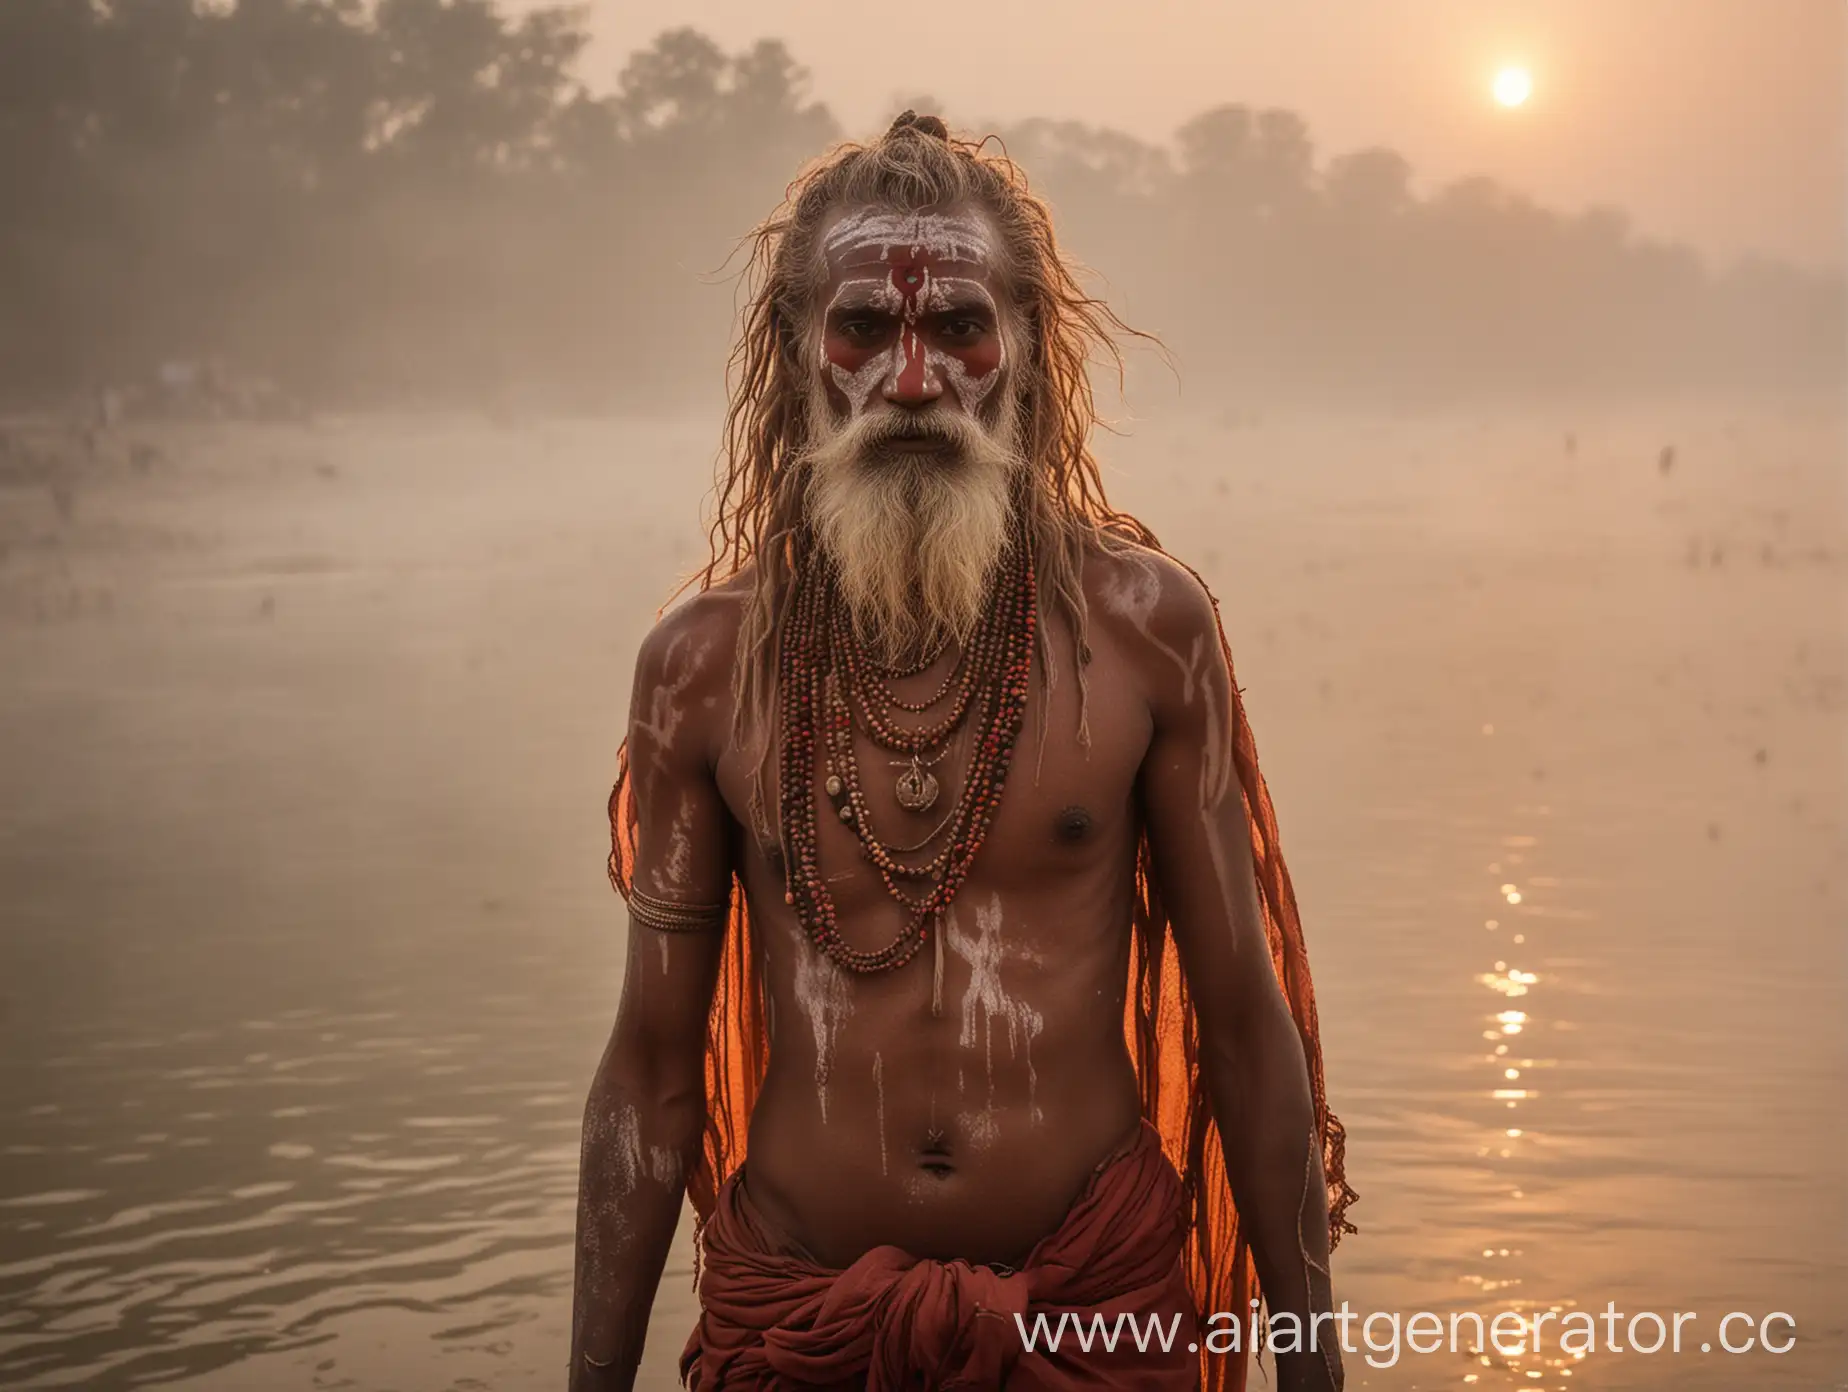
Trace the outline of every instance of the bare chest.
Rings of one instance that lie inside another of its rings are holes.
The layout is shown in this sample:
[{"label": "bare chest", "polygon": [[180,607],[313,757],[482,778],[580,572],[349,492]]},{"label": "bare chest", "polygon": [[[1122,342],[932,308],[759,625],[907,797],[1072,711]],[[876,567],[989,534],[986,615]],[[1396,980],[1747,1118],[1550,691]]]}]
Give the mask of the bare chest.
[{"label": "bare chest", "polygon": [[[788,880],[784,812],[812,819],[816,869],[842,924],[858,946],[903,927],[902,895],[920,896],[947,870],[946,848],[959,818],[968,815],[972,766],[983,729],[970,718],[938,748],[914,756],[883,747],[856,724],[850,742],[851,773],[819,750],[804,770],[787,765],[778,727],[769,758],[759,763],[743,751],[729,751],[718,769],[719,785],[738,825],[737,869],[756,911],[778,917]],[[1136,782],[1152,729],[1145,703],[1130,673],[1103,654],[1084,669],[1084,691],[1066,638],[1054,644],[1054,679],[1049,683],[1043,662],[1034,663],[1025,715],[1004,764],[1005,781],[956,899],[1019,897],[1053,899],[1098,891],[1100,878],[1126,881],[1137,833]],[[901,699],[919,702],[940,686],[944,672],[928,670],[894,687]],[[927,868],[923,876],[892,872],[895,865]],[[842,783],[850,775],[857,796],[848,799]],[[929,715],[896,714],[916,723]]]}]

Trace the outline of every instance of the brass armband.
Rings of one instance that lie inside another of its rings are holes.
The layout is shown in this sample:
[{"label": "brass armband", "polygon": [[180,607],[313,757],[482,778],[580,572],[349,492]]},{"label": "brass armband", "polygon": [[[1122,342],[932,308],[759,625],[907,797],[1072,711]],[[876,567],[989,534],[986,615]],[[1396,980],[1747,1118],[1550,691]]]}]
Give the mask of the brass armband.
[{"label": "brass armband", "polygon": [[700,932],[724,928],[728,920],[730,907],[729,900],[713,905],[686,905],[654,898],[632,887],[628,902],[630,914],[639,923],[660,931],[676,933]]}]

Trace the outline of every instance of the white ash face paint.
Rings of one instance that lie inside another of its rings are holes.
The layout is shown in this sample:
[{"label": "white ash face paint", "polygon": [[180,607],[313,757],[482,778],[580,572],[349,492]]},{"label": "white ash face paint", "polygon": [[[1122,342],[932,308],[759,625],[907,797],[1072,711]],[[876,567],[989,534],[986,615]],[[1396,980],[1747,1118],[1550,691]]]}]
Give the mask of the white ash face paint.
[{"label": "white ash face paint", "polygon": [[[938,383],[947,378],[951,390],[967,413],[974,415],[1002,378],[1008,362],[1007,335],[998,333],[1000,356],[996,368],[979,376],[972,375],[966,364],[954,355],[934,348],[925,348],[926,377]],[[972,304],[988,312],[999,330],[1001,315],[993,297],[979,281],[970,278],[938,277],[926,269],[924,288],[919,298],[924,312],[947,313],[958,307]]]},{"label": "white ash face paint", "polygon": [[1008,994],[1001,980],[1001,964],[1007,953],[1001,937],[1002,915],[999,895],[993,895],[989,904],[975,909],[977,932],[973,937],[961,931],[953,912],[946,921],[944,943],[969,966],[970,978],[962,1000],[960,1047],[973,1049],[977,1040],[977,1012],[981,1012],[981,1034],[987,1070],[990,1105],[994,1097],[993,1042],[997,1017],[1003,1023],[1010,1057],[1023,1058],[1028,1072],[1030,1118],[1037,1124],[1041,1115],[1036,1103],[1037,1074],[1031,1059],[1031,1043],[1043,1031],[1043,1016],[1027,1003]]},{"label": "white ash face paint", "polygon": [[888,274],[883,273],[879,276],[854,277],[843,281],[827,307],[830,312],[852,309],[866,309],[896,316],[905,313],[905,297],[891,281]]},{"label": "white ash face paint", "polygon": [[828,1086],[836,1037],[842,1024],[853,1012],[851,984],[841,968],[812,945],[799,929],[792,932],[795,955],[794,992],[799,1007],[810,1023],[816,1051],[815,1076],[820,1115],[824,1125],[828,1120]]},{"label": "white ash face paint", "polygon": [[993,245],[985,219],[971,212],[898,211],[871,207],[844,216],[832,227],[823,242],[823,252],[831,257],[876,253],[882,257],[893,247],[906,247],[944,260],[986,262],[993,259]]},{"label": "white ash face paint", "polygon": [[[978,377],[973,377],[960,360],[933,350],[927,350],[926,359],[927,367],[933,365],[949,380],[951,389],[967,413],[973,416],[1001,379],[1002,367]],[[1006,351],[1003,347],[1003,367],[1006,359]]]},{"label": "white ash face paint", "polygon": [[[841,217],[822,242],[822,254],[845,270],[876,270],[876,274],[844,276],[824,311],[824,319],[840,310],[868,309],[900,319],[900,333],[891,347],[851,369],[831,359],[824,335],[817,345],[819,370],[846,398],[850,419],[862,415],[880,389],[895,387],[912,362],[920,365],[922,390],[939,394],[947,382],[966,412],[973,414],[998,383],[1007,364],[1007,339],[994,298],[979,278],[941,274],[938,267],[918,261],[986,267],[995,263],[994,243],[985,217],[972,212],[906,212],[869,208]],[[995,321],[999,354],[995,367],[977,376],[954,353],[920,343],[917,327],[923,314],[952,312],[960,302],[986,311]],[[896,253],[914,264],[905,274],[911,291],[898,287]]]},{"label": "white ash face paint", "polygon": [[850,419],[860,417],[883,389],[894,388],[910,360],[922,349],[925,391],[942,392],[946,381],[964,410],[973,416],[1001,380],[1008,361],[1007,335],[999,335],[1000,359],[995,369],[977,376],[955,355],[917,341],[917,325],[922,314],[949,312],[959,297],[985,310],[999,322],[999,311],[991,294],[979,281],[963,277],[938,277],[925,268],[922,288],[911,304],[887,278],[862,277],[843,281],[825,311],[830,315],[843,309],[870,308],[899,317],[903,328],[891,347],[851,372],[830,360],[825,344],[817,346],[819,369],[847,399]]},{"label": "white ash face paint", "polygon": [[894,380],[904,364],[902,344],[895,344],[889,352],[876,355],[852,374],[828,360],[825,348],[821,349],[821,370],[827,374],[848,401],[850,417],[857,417],[864,413],[874,394],[887,380]]}]

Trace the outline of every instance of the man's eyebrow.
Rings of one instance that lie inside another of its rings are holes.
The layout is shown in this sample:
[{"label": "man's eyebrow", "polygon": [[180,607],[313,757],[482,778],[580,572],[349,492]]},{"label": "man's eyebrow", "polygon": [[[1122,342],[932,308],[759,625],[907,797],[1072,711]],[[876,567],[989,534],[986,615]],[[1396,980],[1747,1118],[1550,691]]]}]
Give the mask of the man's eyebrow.
[{"label": "man's eyebrow", "polygon": [[[995,264],[987,259],[947,257],[932,257],[929,263],[931,273],[941,279],[970,278],[994,274]],[[889,274],[892,269],[889,248],[863,254],[832,257],[829,263],[836,273],[846,274],[872,272]]]},{"label": "man's eyebrow", "polygon": [[995,306],[991,296],[973,290],[950,290],[931,298],[928,308],[932,310],[980,310],[993,313]]},{"label": "man's eyebrow", "polygon": [[933,281],[924,307],[931,312],[982,310],[989,313],[998,313],[997,303],[987,287],[972,279],[956,277],[947,277]]},{"label": "man's eyebrow", "polygon": [[856,310],[877,309],[889,312],[896,312],[903,307],[898,293],[885,278],[865,277],[843,282],[829,303],[829,310]]}]

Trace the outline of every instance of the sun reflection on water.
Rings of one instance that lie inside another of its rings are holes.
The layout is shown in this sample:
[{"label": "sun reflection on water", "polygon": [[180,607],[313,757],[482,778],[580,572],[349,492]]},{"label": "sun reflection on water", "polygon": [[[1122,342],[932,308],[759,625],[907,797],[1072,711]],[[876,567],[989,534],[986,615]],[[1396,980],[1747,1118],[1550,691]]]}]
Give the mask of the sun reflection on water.
[{"label": "sun reflection on water", "polygon": [[[1481,1036],[1486,1046],[1480,1058],[1490,1072],[1483,1090],[1495,1114],[1480,1136],[1476,1157],[1487,1166],[1501,1221],[1523,1232],[1515,1205],[1523,1205],[1545,1133],[1534,1125],[1533,1111],[1544,1095],[1533,1083],[1536,1072],[1553,1067],[1557,1061],[1529,1053],[1533,1033],[1546,1018],[1541,1002],[1552,975],[1538,970],[1539,962],[1517,960],[1529,950],[1529,932],[1544,925],[1546,891],[1560,881],[1528,872],[1530,855],[1542,845],[1539,835],[1523,832],[1502,837],[1496,857],[1484,865],[1497,899],[1495,917],[1484,917],[1483,928],[1506,944],[1473,979],[1496,1003],[1482,1018]],[[1574,1302],[1550,1302],[1522,1294],[1527,1280],[1525,1250],[1518,1240],[1496,1240],[1485,1233],[1479,1256],[1463,1274],[1460,1282],[1483,1301],[1474,1307],[1491,1328],[1497,1314],[1514,1313],[1530,1322],[1543,1311],[1562,1315]],[[1463,1384],[1569,1388],[1577,1358],[1554,1347],[1507,1353],[1492,1338],[1477,1341],[1473,1324],[1466,1324],[1458,1347],[1469,1352],[1476,1369],[1461,1375]],[[1546,808],[1523,810],[1544,816]]]}]

